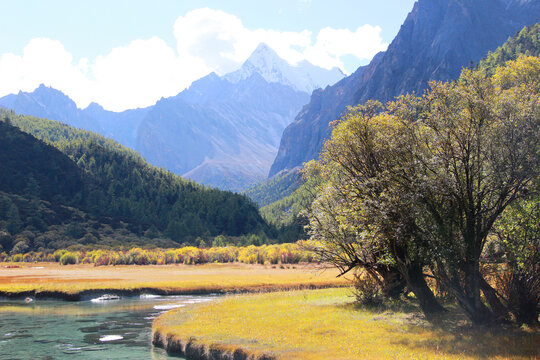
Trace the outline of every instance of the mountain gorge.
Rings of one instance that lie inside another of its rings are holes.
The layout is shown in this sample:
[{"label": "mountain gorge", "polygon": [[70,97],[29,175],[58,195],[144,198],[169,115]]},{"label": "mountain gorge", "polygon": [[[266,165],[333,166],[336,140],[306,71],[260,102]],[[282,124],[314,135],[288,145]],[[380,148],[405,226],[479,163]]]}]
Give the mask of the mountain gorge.
[{"label": "mountain gorge", "polygon": [[261,44],[237,71],[221,77],[213,73],[195,82],[187,89],[173,97],[162,99],[149,108],[128,110],[118,113],[105,110],[98,104],[93,103],[84,110],[78,109],[75,103],[61,92],[42,85],[31,93],[20,92],[16,95],[9,95],[0,99],[0,106],[11,109],[18,113],[58,120],[69,125],[99,133],[137,151],[152,164],[207,185],[229,190],[241,190],[264,179],[276,154],[282,132],[309,98],[311,90],[334,83],[344,76],[338,69],[326,70],[304,62],[294,66],[290,65],[265,44]]},{"label": "mountain gorge", "polygon": [[498,47],[508,38],[525,26],[538,22],[540,18],[540,2],[532,0],[479,0],[475,1],[453,0],[419,0],[407,17],[395,38],[386,51],[376,55],[368,65],[360,68],[350,76],[327,88],[313,93],[309,104],[304,107],[289,126],[284,131],[279,151],[269,173],[270,177],[283,170],[292,169],[307,161],[317,158],[324,142],[329,136],[331,132],[330,122],[338,119],[348,106],[374,99],[384,102],[403,94],[413,92],[421,96],[431,80],[448,80],[457,78],[462,68],[475,64],[490,51]]}]

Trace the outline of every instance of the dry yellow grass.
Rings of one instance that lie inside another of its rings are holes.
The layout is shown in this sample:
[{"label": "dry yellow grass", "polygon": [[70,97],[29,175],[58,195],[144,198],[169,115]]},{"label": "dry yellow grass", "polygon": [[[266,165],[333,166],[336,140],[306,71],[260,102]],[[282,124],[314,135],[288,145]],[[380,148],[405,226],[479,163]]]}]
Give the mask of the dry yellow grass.
[{"label": "dry yellow grass", "polygon": [[378,312],[355,308],[348,288],[296,291],[265,294],[228,296],[215,302],[198,305],[194,308],[173,310],[159,317],[154,324],[154,331],[165,340],[169,335],[183,343],[192,339],[192,343],[200,347],[224,349],[231,352],[237,349],[242,349],[249,354],[267,354],[279,359],[336,359],[476,359],[483,358],[504,359],[508,358],[525,359],[537,358],[539,350],[540,337],[537,332],[527,333],[502,332],[494,333],[485,329],[474,329],[454,324],[456,312],[452,312],[439,326],[429,324],[416,312]]},{"label": "dry yellow grass", "polygon": [[26,291],[45,292],[57,292],[69,294],[76,294],[88,290],[113,289],[119,290],[156,289],[172,293],[217,291],[218,292],[252,290],[275,288],[291,288],[305,286],[329,286],[344,285],[347,281],[335,277],[338,273],[334,270],[319,271],[313,265],[286,265],[283,269],[278,266],[235,264],[177,265],[140,266],[134,265],[96,267],[86,264],[64,266],[54,263],[16,263],[21,268],[9,268],[15,264],[0,264],[0,293],[9,294],[21,293]]}]

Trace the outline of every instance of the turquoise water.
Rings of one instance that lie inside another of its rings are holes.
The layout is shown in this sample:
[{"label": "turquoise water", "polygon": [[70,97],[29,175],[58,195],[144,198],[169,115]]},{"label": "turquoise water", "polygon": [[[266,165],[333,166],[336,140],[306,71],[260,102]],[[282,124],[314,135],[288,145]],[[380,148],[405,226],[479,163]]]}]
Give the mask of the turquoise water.
[{"label": "turquoise water", "polygon": [[70,302],[45,300],[28,303],[21,301],[0,301],[0,360],[31,359],[150,359],[161,360],[169,358],[164,350],[151,346],[151,330],[152,320],[160,314],[176,307],[187,307],[198,302],[211,301],[213,296],[144,296],[140,297],[124,298],[119,300]]}]

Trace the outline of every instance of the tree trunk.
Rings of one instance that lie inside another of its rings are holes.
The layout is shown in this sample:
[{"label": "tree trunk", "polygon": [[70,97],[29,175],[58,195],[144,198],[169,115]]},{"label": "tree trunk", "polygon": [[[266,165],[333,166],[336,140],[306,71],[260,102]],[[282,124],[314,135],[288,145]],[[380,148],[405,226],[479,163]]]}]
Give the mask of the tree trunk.
[{"label": "tree trunk", "polygon": [[402,295],[407,284],[404,278],[396,267],[390,266],[381,266],[376,269],[377,272],[383,279],[382,293],[385,298],[398,299]]},{"label": "tree trunk", "polygon": [[[510,281],[509,302],[509,309],[516,318],[517,323],[523,323],[534,326],[538,326],[539,306],[539,301],[538,286],[531,285],[531,279],[528,284],[521,274],[512,274],[512,277]],[[532,280],[538,284],[539,280]]]},{"label": "tree trunk", "polygon": [[446,311],[442,305],[436,299],[432,291],[427,284],[424,277],[422,266],[415,264],[407,266],[407,275],[405,276],[408,286],[418,299],[420,306],[426,317],[430,317],[432,315]]},{"label": "tree trunk", "polygon": [[436,299],[432,291],[427,284],[423,272],[423,264],[417,261],[412,261],[407,255],[407,251],[403,248],[394,243],[392,248],[394,257],[396,261],[397,268],[405,279],[408,287],[414,294],[418,300],[421,309],[428,319],[432,315],[446,311],[442,305]]},{"label": "tree trunk", "polygon": [[507,318],[508,314],[508,310],[501,302],[496,292],[483,277],[484,276],[480,275],[480,287],[492,311],[498,319],[503,319]]},{"label": "tree trunk", "polygon": [[483,302],[480,296],[480,286],[481,282],[479,278],[483,279],[479,271],[477,262],[469,262],[464,265],[465,281],[464,292],[463,296],[457,298],[460,304],[472,322],[479,325],[495,323],[495,315]]}]

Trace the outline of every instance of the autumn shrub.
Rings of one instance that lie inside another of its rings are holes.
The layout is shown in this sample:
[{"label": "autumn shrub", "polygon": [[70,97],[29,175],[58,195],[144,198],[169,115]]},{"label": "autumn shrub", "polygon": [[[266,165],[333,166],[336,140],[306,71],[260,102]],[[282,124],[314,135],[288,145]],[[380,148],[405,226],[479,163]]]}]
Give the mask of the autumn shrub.
[{"label": "autumn shrub", "polygon": [[126,249],[98,249],[90,250],[79,247],[58,250],[53,253],[33,252],[22,254],[21,261],[36,261],[61,262],[62,257],[68,253],[76,257],[78,263],[92,264],[96,266],[117,265],[147,265],[184,264],[189,265],[211,263],[224,263],[239,262],[249,264],[266,264],[270,265],[283,264],[294,264],[300,262],[314,262],[314,257],[310,250],[301,244],[273,244],[257,246],[253,245],[243,247],[233,246],[222,246],[207,248],[200,248],[192,246],[186,246],[174,249],[144,249],[137,247]]},{"label": "autumn shrub", "polygon": [[23,254],[16,254],[14,255],[13,255],[11,260],[14,262],[21,262],[23,258]]},{"label": "autumn shrub", "polygon": [[253,245],[252,245],[239,249],[238,260],[240,262],[250,264],[255,264],[259,262],[259,248]]},{"label": "autumn shrub", "polygon": [[208,262],[215,263],[228,263],[233,262],[237,259],[238,251],[236,247],[232,247],[213,247],[205,251],[206,256]]},{"label": "autumn shrub", "polygon": [[167,250],[164,255],[165,257],[165,264],[173,264],[178,263],[178,256],[174,250]]},{"label": "autumn shrub", "polygon": [[275,245],[269,245],[264,248],[263,256],[264,256],[265,263],[274,264],[274,265],[279,263],[280,258],[279,253],[279,247]]},{"label": "autumn shrub", "polygon": [[354,290],[353,292],[357,302],[362,305],[367,306],[378,306],[382,304],[384,299],[382,292],[382,284],[381,280],[374,277],[377,275],[372,275],[365,272],[358,272],[354,274],[353,286],[354,284]]},{"label": "autumn shrub", "polygon": [[[25,262],[34,262],[36,257],[34,253],[27,253],[23,255],[22,261]],[[38,257],[37,257],[38,259],[40,258]]]},{"label": "autumn shrub", "polygon": [[77,264],[78,262],[78,256],[74,253],[69,252],[65,252],[61,257],[59,260],[60,265]]},{"label": "autumn shrub", "polygon": [[61,257],[68,251],[64,249],[58,249],[60,250],[56,250],[53,255],[55,260],[55,262],[59,262]]}]

